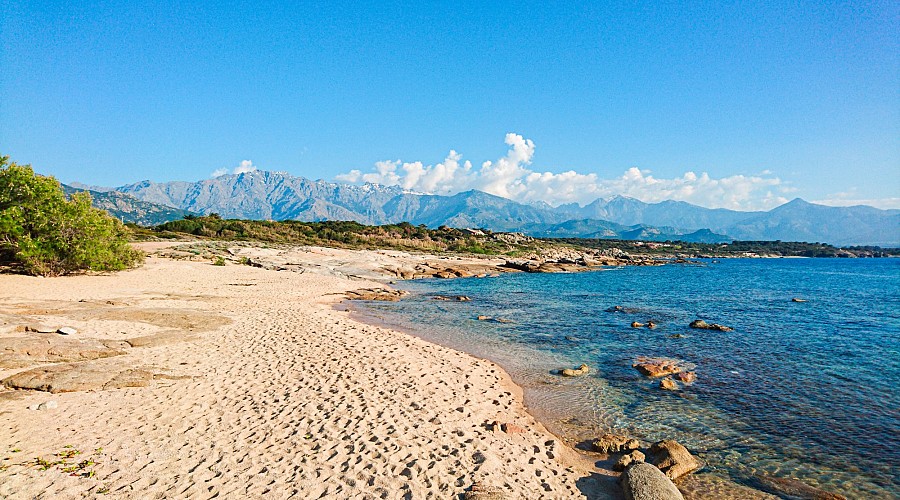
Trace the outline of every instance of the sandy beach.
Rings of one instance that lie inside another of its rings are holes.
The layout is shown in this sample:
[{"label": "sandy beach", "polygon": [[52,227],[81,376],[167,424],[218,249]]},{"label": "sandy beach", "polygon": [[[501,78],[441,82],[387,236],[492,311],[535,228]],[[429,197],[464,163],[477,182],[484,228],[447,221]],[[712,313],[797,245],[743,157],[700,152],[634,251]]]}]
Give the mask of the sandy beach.
[{"label": "sandy beach", "polygon": [[[502,492],[506,498],[617,498],[620,494],[611,475],[599,473],[591,461],[566,447],[527,413],[520,392],[497,365],[396,331],[355,322],[338,304],[344,291],[384,285],[367,279],[383,275],[384,264],[423,257],[327,249],[299,249],[286,257],[284,251],[255,250],[293,263],[302,272],[279,272],[235,263],[247,249],[238,249],[224,267],[207,261],[150,257],[142,268],[112,275],[44,278],[0,275],[0,378],[14,377],[46,390],[1,390],[0,395],[0,496],[7,498],[76,498],[107,495],[117,498],[285,498],[456,498],[474,487]],[[76,328],[75,335],[29,331],[36,325]],[[166,246],[149,244],[143,247],[152,252]],[[500,498],[486,494],[472,498]]]}]

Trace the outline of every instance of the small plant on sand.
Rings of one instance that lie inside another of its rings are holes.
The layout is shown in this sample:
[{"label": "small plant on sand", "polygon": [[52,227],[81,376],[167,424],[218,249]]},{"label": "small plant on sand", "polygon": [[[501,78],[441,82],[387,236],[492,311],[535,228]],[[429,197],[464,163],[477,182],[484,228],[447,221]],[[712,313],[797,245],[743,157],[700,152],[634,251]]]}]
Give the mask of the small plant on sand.
[{"label": "small plant on sand", "polygon": [[213,265],[218,266],[225,266],[226,262],[224,258],[220,256],[217,256],[213,262]]}]

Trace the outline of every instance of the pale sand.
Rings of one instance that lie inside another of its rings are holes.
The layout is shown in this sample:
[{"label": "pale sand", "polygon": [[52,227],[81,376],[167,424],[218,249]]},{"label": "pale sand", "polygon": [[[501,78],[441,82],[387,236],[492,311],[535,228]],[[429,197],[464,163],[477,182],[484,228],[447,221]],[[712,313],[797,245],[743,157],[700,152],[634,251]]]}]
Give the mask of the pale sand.
[{"label": "pale sand", "polygon": [[[105,493],[114,498],[352,498],[457,498],[475,482],[501,488],[508,498],[618,498],[614,481],[550,434],[525,411],[519,391],[497,365],[399,332],[355,322],[333,307],[338,292],[380,284],[346,278],[332,266],[316,264],[323,272],[277,272],[230,264],[224,267],[197,262],[150,258],[144,267],[110,276],[83,276],[48,279],[0,274],[0,338],[59,337],[55,334],[21,332],[21,326],[40,323],[78,328],[75,338],[122,339],[151,336],[162,341],[128,349],[124,355],[90,362],[109,369],[142,368],[164,376],[143,387],[53,394],[22,390],[0,392],[0,498],[81,498]],[[83,452],[69,463],[89,457],[98,462],[91,477],[72,476],[56,467],[43,471],[31,464],[37,456],[52,460],[66,445]],[[384,254],[313,249],[329,259],[380,262]],[[487,430],[486,422],[512,422],[527,430],[524,434]],[[52,400],[59,404],[57,409],[29,410],[28,406]],[[0,368],[0,379],[23,370]]]}]

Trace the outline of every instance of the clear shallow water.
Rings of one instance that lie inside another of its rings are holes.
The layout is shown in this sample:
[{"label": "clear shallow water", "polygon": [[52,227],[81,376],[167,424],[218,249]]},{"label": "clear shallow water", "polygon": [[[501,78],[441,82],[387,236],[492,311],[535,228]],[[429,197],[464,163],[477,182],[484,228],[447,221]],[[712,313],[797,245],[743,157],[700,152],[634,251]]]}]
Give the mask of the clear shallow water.
[{"label": "clear shallow water", "polygon": [[[676,438],[708,461],[707,472],[750,483],[754,473],[792,478],[854,498],[900,498],[900,259],[731,259],[702,266],[633,267],[580,274],[510,274],[488,279],[425,280],[400,284],[414,294],[398,303],[368,303],[365,308],[384,322],[430,340],[499,362],[524,387],[529,408],[556,432],[580,439],[614,428],[648,440]],[[697,382],[677,392],[663,391],[630,366],[637,356],[674,357],[696,365]],[[594,370],[589,378],[561,379],[548,371],[585,362]],[[735,327],[734,333],[692,330],[686,326],[697,317]],[[433,301],[434,294],[470,296],[471,302]],[[654,330],[630,328],[631,322],[653,320],[660,326]],[[477,321],[478,314],[514,320],[513,324]],[[633,313],[605,312],[615,304],[638,310]],[[809,300],[804,303],[791,302],[792,296]]]}]

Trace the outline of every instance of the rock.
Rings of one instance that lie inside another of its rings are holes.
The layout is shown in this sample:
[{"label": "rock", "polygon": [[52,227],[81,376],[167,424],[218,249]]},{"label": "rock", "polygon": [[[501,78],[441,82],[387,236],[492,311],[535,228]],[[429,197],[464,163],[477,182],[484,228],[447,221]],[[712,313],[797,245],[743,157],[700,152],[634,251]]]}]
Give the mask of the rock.
[{"label": "rock", "polygon": [[684,500],[683,496],[670,479],[657,468],[647,463],[637,463],[628,467],[622,475],[622,489],[626,500]]},{"label": "rock", "polygon": [[629,453],[623,455],[614,463],[613,468],[614,471],[624,471],[630,464],[635,463],[644,462],[646,456],[641,452],[637,450],[634,450]]},{"label": "rock", "polygon": [[648,321],[647,325],[646,323],[647,328],[651,329],[655,329],[657,326],[657,324],[656,323],[652,321]]},{"label": "rock", "polygon": [[635,321],[631,323],[631,327],[634,328],[641,328],[645,326],[645,324]]},{"label": "rock", "polygon": [[365,288],[352,291],[345,292],[346,297],[350,300],[365,300],[388,301],[398,301],[409,292],[401,290],[378,288]]},{"label": "rock", "polygon": [[502,431],[508,434],[522,434],[528,432],[525,428],[513,423],[503,423],[500,427]]},{"label": "rock", "polygon": [[461,302],[466,302],[472,300],[467,296],[460,296],[450,297],[441,295],[433,296],[433,300],[446,301],[452,301],[450,300]]},{"label": "rock", "polygon": [[154,374],[144,370],[98,365],[92,362],[81,362],[79,363],[67,363],[33,369],[17,373],[3,380],[1,384],[14,389],[28,389],[55,393],[95,390],[104,390],[128,387],[142,387],[148,385],[154,378]]},{"label": "rock", "polygon": [[477,320],[482,321],[488,321],[492,319],[492,317],[484,315],[479,315],[477,318]]},{"label": "rock", "polygon": [[57,333],[64,335],[73,335],[77,333],[77,329],[70,327],[62,327],[57,330]]},{"label": "rock", "polygon": [[667,337],[669,338],[677,339],[684,338],[684,335],[682,334],[672,334]]},{"label": "rock", "polygon": [[53,327],[42,325],[35,325],[31,326],[26,326],[25,329],[26,332],[45,333],[55,333],[59,330],[55,327]]},{"label": "rock", "polygon": [[678,384],[670,377],[665,377],[660,381],[659,388],[666,390],[678,390],[679,388]]},{"label": "rock", "polygon": [[791,302],[802,303],[807,302],[807,300],[801,298],[795,297],[791,299],[793,301]]},{"label": "rock", "polygon": [[702,463],[692,455],[685,447],[674,440],[665,440],[653,444],[650,449],[650,458],[648,462],[656,466],[670,479],[675,480],[701,467]]},{"label": "rock", "polygon": [[27,407],[31,410],[44,411],[50,409],[55,409],[59,406],[56,400],[51,400],[38,404]]},{"label": "rock", "polygon": [[660,377],[677,373],[683,370],[678,361],[665,358],[638,358],[632,366],[644,375],[653,378]]},{"label": "rock", "polygon": [[791,498],[806,500],[847,500],[844,496],[816,488],[794,479],[784,478],[762,475],[755,475],[754,478],[758,480],[764,489],[780,496],[785,495]]},{"label": "rock", "polygon": [[640,443],[637,439],[629,438],[627,436],[611,434],[605,434],[591,442],[593,450],[597,452],[607,454],[633,450],[640,447]]},{"label": "rock", "polygon": [[503,500],[506,498],[503,492],[503,490],[497,487],[489,486],[476,482],[472,486],[463,496],[464,500]]},{"label": "rock", "polygon": [[710,324],[701,319],[691,321],[689,328],[715,330],[719,331],[728,332],[733,331],[733,328],[718,324],[714,323]]},{"label": "rock", "polygon": [[685,383],[691,383],[696,380],[696,376],[695,372],[681,372],[677,373],[674,377],[678,380]]},{"label": "rock", "polygon": [[576,377],[586,375],[590,370],[586,364],[582,364],[576,369],[562,369],[560,373],[565,377]]},{"label": "rock", "polygon": [[21,368],[33,366],[42,363],[55,363],[73,361],[80,361],[124,355],[130,346],[124,341],[88,339],[79,339],[66,336],[50,335],[52,336],[29,336],[0,338],[0,369]]}]

